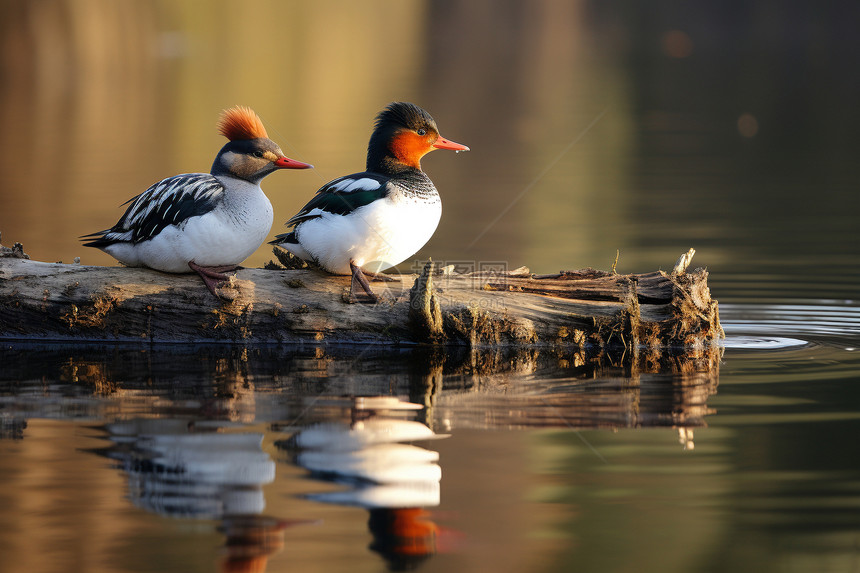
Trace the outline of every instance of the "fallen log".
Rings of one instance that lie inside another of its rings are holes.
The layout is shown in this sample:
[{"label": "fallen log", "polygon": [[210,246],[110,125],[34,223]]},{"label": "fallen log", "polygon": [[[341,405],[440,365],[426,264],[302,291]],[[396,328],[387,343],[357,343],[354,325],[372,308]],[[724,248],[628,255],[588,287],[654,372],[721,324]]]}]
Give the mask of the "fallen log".
[{"label": "fallen log", "polygon": [[692,249],[671,272],[623,275],[590,269],[535,277],[524,268],[509,272],[460,274],[428,263],[421,275],[391,275],[392,281],[373,283],[381,301],[372,305],[346,303],[350,277],[337,277],[309,268],[294,270],[240,269],[221,290],[224,301],[215,300],[194,275],[171,275],[144,269],[40,262],[27,259],[20,246],[0,252],[0,340],[23,340],[281,343],[344,343],[548,346],[647,348],[704,348],[722,337],[717,303],[710,298],[706,270],[686,271]]}]

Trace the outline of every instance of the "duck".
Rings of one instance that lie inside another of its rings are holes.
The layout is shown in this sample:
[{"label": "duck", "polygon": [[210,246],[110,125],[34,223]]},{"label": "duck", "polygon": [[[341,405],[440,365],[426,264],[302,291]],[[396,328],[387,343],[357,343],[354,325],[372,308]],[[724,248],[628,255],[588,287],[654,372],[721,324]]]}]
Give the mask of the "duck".
[{"label": "duck", "polygon": [[343,176],[326,183],[303,208],[285,223],[292,231],[278,235],[270,243],[333,274],[351,276],[349,302],[358,302],[357,285],[361,287],[370,303],[378,299],[367,280],[386,280],[381,271],[394,267],[414,254],[429,241],[438,226],[442,211],[441,198],[434,184],[421,167],[421,158],[434,149],[469,151],[469,147],[442,137],[436,122],[428,112],[415,104],[407,102],[393,102],[386,106],[376,117],[368,145],[365,171]]},{"label": "duck", "polygon": [[239,269],[239,264],[263,244],[273,225],[273,207],[259,184],[268,175],[280,169],[306,169],[314,166],[287,157],[276,143],[270,139],[260,117],[248,106],[236,106],[222,111],[217,124],[218,132],[229,140],[217,154],[209,173],[186,173],[163,179],[122,205],[129,205],[119,221],[110,228],[83,236],[84,246],[98,248],[128,267],[144,267],[168,273],[197,273],[211,293],[218,297],[216,288],[229,277],[225,273]]}]

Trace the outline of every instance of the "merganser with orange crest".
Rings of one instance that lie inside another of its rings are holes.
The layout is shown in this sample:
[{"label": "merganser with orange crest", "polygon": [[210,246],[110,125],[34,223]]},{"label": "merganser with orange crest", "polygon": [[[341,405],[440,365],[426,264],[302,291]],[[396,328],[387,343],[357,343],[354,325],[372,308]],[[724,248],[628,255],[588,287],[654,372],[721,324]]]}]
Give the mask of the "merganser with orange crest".
[{"label": "merganser with orange crest", "polygon": [[270,139],[258,115],[250,108],[238,106],[222,112],[218,126],[220,133],[229,140],[218,153],[209,174],[197,173],[177,175],[160,181],[126,203],[130,204],[121,219],[111,228],[84,236],[84,246],[99,248],[127,266],[144,267],[171,273],[198,273],[212,294],[217,296],[216,286],[228,277],[223,273],[234,270],[264,242],[273,224],[273,207],[259,185],[261,180],[278,169],[305,169],[313,166],[286,157],[277,144]]}]

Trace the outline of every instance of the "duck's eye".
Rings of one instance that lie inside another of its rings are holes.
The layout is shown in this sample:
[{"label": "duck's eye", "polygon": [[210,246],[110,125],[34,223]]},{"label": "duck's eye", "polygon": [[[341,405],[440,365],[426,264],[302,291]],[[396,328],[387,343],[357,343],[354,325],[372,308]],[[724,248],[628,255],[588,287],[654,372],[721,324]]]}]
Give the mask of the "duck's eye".
[{"label": "duck's eye", "polygon": [[417,134],[420,136],[424,136],[427,133],[425,129],[422,128],[417,130]]},{"label": "duck's eye", "polygon": [[259,150],[254,152],[253,151],[253,156],[259,158],[263,158],[264,156],[264,152]]}]

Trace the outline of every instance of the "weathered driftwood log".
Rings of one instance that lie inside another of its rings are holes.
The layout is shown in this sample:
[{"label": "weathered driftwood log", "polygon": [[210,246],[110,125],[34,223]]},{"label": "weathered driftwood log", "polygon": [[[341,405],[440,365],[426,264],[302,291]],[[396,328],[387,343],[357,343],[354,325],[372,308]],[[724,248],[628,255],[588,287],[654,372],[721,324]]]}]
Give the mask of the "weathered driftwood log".
[{"label": "weathered driftwood log", "polygon": [[421,275],[392,276],[393,281],[372,283],[381,300],[375,305],[345,303],[349,277],[336,277],[314,270],[242,269],[221,289],[226,300],[219,302],[203,287],[195,275],[171,275],[144,269],[45,263],[12,256],[0,257],[0,339],[25,339],[184,342],[234,341],[241,342],[425,343],[471,345],[619,346],[629,348],[703,347],[722,336],[716,302],[710,298],[705,269],[687,272],[683,260],[674,271],[621,276],[591,269],[534,277],[525,268],[506,273],[437,273],[429,263]]}]

